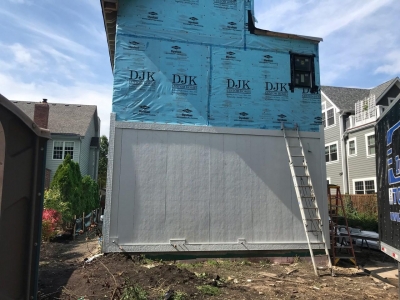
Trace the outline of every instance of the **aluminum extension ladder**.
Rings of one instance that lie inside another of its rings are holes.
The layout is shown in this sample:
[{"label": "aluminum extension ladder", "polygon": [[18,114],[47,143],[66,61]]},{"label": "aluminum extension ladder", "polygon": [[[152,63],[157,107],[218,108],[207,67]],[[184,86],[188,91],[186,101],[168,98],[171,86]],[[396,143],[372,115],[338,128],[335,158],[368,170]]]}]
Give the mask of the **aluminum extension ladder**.
[{"label": "aluminum extension ladder", "polygon": [[304,228],[315,274],[319,277],[318,269],[315,260],[314,250],[325,250],[325,254],[328,260],[328,267],[331,271],[333,276],[333,271],[329,251],[323,232],[323,226],[319,209],[308,168],[308,167],[297,124],[295,130],[297,136],[287,136],[283,123],[280,129],[282,129],[288,155],[289,159],[289,165],[294,185]]}]

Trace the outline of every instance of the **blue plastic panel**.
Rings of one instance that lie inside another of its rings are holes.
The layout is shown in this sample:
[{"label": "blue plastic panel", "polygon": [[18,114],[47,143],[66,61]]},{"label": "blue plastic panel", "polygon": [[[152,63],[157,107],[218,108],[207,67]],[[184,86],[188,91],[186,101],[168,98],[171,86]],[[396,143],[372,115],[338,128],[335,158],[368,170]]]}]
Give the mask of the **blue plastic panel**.
[{"label": "blue plastic panel", "polygon": [[116,55],[114,77],[113,111],[117,113],[117,121],[141,121],[167,123],[182,124],[207,125],[209,66],[209,47],[205,46],[133,37],[118,35],[116,46]]},{"label": "blue plastic panel", "polygon": [[290,53],[270,52],[252,49],[242,50],[219,47],[213,47],[211,60],[212,64],[211,82],[210,113],[209,124],[213,126],[244,127],[267,129],[279,129],[283,121],[287,127],[293,127],[297,123],[303,131],[318,131],[320,122],[320,95],[307,93],[309,91],[296,88],[292,94],[289,87],[290,77]]},{"label": "blue plastic panel", "polygon": [[244,39],[244,25],[247,12],[254,5],[253,0],[164,0],[130,1],[125,1],[119,2],[118,17],[118,30],[122,30],[123,33],[130,33],[150,37],[162,37],[174,40],[199,42],[209,44],[215,44],[235,46],[242,46]]},{"label": "blue plastic panel", "polygon": [[128,1],[120,1],[117,24],[116,51],[114,69],[114,85],[113,110],[117,115],[117,120],[176,124],[258,128],[265,129],[279,129],[283,121],[287,127],[293,127],[297,123],[302,131],[318,131],[321,120],[320,105],[320,95],[297,88],[292,93],[289,88],[290,76],[290,52],[309,54],[315,54],[315,64],[316,84],[319,85],[318,44],[306,41],[254,35],[245,30],[248,10],[253,10],[254,2],[250,0],[166,0]]}]

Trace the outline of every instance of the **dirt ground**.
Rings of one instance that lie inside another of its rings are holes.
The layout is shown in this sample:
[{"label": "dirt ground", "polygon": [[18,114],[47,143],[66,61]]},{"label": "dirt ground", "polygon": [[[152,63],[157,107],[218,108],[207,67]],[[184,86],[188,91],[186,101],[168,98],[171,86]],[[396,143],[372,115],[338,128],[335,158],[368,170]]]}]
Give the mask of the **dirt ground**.
[{"label": "dirt ground", "polygon": [[[320,277],[315,277],[311,264],[297,257],[293,264],[274,264],[267,260],[248,259],[214,259],[199,261],[153,261],[141,256],[133,256],[121,254],[112,254],[99,256],[89,263],[84,260],[100,253],[98,239],[93,232],[80,236],[74,241],[67,241],[44,243],[42,247],[39,275],[39,299],[128,299],[147,300],[220,299],[349,299],[397,299],[397,288],[391,285],[371,277],[367,274],[346,264],[335,268],[336,277],[332,277],[329,271],[323,271]],[[364,250],[358,257],[358,263],[362,265],[372,259],[376,261],[384,259],[385,255],[377,251],[368,252]]]}]

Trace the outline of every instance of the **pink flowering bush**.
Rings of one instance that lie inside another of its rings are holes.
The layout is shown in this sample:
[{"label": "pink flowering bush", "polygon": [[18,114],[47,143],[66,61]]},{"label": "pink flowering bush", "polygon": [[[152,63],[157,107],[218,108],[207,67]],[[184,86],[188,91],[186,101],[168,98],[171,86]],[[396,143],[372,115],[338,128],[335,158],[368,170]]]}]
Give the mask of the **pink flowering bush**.
[{"label": "pink flowering bush", "polygon": [[43,210],[42,221],[42,238],[44,241],[48,241],[53,237],[56,235],[56,230],[61,224],[62,218],[61,214],[57,211],[53,209],[45,209]]}]

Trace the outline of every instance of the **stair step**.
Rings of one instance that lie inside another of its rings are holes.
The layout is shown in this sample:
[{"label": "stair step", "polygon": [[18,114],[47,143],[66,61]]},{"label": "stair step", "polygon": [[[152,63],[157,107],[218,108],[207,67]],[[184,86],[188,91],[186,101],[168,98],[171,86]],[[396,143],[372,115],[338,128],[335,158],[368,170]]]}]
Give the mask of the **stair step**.
[{"label": "stair step", "polygon": [[355,259],[355,257],[353,256],[341,256],[335,255],[335,258],[344,259]]}]

